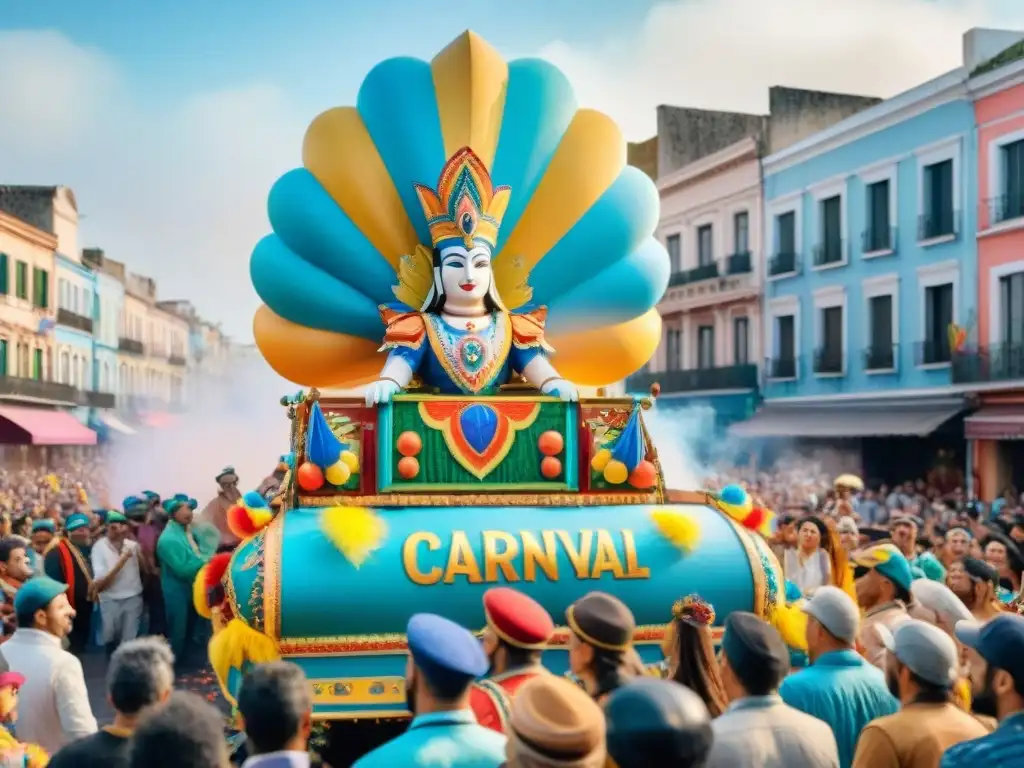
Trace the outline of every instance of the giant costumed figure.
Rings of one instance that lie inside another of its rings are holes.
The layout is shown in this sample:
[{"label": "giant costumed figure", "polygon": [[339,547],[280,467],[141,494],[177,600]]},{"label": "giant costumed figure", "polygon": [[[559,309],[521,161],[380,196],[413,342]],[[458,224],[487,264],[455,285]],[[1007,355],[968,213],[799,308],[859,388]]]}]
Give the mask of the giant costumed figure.
[{"label": "giant costumed figure", "polygon": [[[784,628],[787,610],[779,564],[760,534],[771,517],[736,487],[720,495],[667,491],[643,415],[656,397],[593,397],[585,391],[623,380],[648,362],[662,335],[657,305],[671,271],[665,248],[652,236],[659,216],[657,191],[649,176],[626,164],[626,143],[609,117],[577,106],[566,77],[547,61],[506,61],[479,37],[467,31],[429,62],[397,57],[375,66],[360,88],[357,106],[331,109],[315,119],[304,137],[303,167],[286,173],[271,189],[268,210],[274,231],[255,247],[249,269],[263,304],[253,321],[257,345],[276,372],[309,390],[282,399],[291,421],[288,471],[278,491],[250,491],[228,512],[227,523],[242,544],[204,565],[194,584],[196,609],[215,623],[210,658],[229,700],[249,665],[281,656],[302,665],[313,686],[314,716],[323,720],[406,718],[405,627],[413,612],[436,612],[475,630],[485,627],[484,592],[504,584],[527,594],[559,624],[542,649],[543,665],[557,674],[567,671],[566,607],[591,590],[610,591],[631,607],[638,624],[633,643],[643,659],[656,663],[672,605],[683,594],[699,590],[722,620],[733,610],[751,610]],[[315,388],[368,386],[364,397],[327,397]]]}]

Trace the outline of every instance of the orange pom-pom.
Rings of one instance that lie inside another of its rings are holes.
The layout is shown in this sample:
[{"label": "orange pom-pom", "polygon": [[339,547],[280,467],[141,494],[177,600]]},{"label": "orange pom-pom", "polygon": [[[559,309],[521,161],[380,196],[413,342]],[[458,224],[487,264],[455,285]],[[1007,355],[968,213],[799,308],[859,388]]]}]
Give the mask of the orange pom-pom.
[{"label": "orange pom-pom", "polygon": [[396,443],[396,448],[399,454],[405,457],[413,457],[419,454],[422,448],[422,441],[418,433],[410,430],[402,432],[398,437]]},{"label": "orange pom-pom", "polygon": [[628,483],[633,487],[639,489],[648,489],[655,486],[657,479],[657,473],[655,465],[651,461],[644,460],[639,463],[628,477]]},{"label": "orange pom-pom", "polygon": [[248,538],[256,534],[262,526],[258,526],[253,520],[248,509],[240,505],[234,505],[228,509],[226,517],[227,525],[232,534],[243,540]]},{"label": "orange pom-pom", "polygon": [[562,463],[558,458],[548,455],[542,460],[540,465],[541,473],[546,479],[552,480],[558,477],[562,472]]},{"label": "orange pom-pom", "polygon": [[303,490],[311,492],[318,490],[324,485],[325,481],[323,471],[313,463],[306,461],[298,469],[296,475],[297,482]]},{"label": "orange pom-pom", "polygon": [[410,456],[406,456],[399,460],[397,464],[397,470],[399,475],[402,479],[409,480],[413,479],[419,474],[420,468],[418,460],[414,457]]},{"label": "orange pom-pom", "polygon": [[550,457],[556,456],[561,453],[564,447],[564,438],[559,432],[552,430],[548,430],[541,434],[538,440],[538,448],[543,455]]}]

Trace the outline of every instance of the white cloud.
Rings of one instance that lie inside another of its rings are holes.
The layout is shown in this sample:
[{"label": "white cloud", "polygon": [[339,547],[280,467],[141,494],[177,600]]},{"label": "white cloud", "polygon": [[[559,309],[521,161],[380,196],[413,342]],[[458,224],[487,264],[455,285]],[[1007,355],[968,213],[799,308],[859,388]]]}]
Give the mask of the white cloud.
[{"label": "white cloud", "polygon": [[136,93],[114,63],[101,52],[78,46],[55,31],[0,33],[0,71],[19,75],[0,79],[0,147],[3,183],[65,184],[75,189],[82,216],[80,243],[103,247],[111,258],[127,262],[130,269],[157,278],[161,298],[188,298],[211,320],[224,321],[228,330],[243,339],[251,337],[250,320],[258,302],[248,278],[248,258],[254,245],[269,229],[265,208],[267,194],[276,177],[299,162],[304,120],[277,87],[258,83],[227,91],[202,93],[162,108],[149,106],[154,101],[148,94]]},{"label": "white cloud", "polygon": [[563,69],[573,83],[582,104],[605,111],[619,122],[629,139],[640,140],[654,134],[654,107],[659,104],[754,112],[767,111],[767,89],[774,84],[888,97],[961,65],[961,36],[969,27],[984,26],[1024,29],[1024,4],[1018,4],[1016,10],[997,13],[996,4],[988,0],[685,0],[655,7],[647,17],[638,37],[612,39],[597,48],[582,51],[556,40],[539,53]]}]

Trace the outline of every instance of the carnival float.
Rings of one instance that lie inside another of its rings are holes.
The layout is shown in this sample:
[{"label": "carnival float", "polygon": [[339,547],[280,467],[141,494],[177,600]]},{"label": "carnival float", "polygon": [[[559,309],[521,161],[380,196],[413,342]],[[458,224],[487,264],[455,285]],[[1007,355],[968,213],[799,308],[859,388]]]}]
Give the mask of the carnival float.
[{"label": "carnival float", "polygon": [[[631,607],[637,619],[636,648],[646,661],[656,664],[673,602],[692,591],[714,604],[719,623],[733,610],[750,610],[778,623],[787,609],[780,567],[761,535],[771,517],[734,486],[719,493],[669,491],[644,421],[656,397],[581,397],[577,387],[605,387],[643,367],[662,336],[656,305],[667,285],[670,260],[653,235],[660,209],[652,179],[626,163],[626,142],[608,116],[578,107],[567,79],[554,65],[534,58],[507,62],[479,36],[467,31],[429,62],[408,58],[388,59],[368,73],[354,107],[333,108],[314,119],[303,141],[302,167],[282,175],[269,194],[272,233],[254,247],[250,277],[263,303],[254,320],[255,339],[265,359],[280,375],[308,389],[282,401],[290,419],[289,473],[273,499],[250,491],[228,516],[242,542],[233,553],[215,557],[196,580],[196,607],[215,622],[210,658],[229,701],[248,665],[282,657],[300,664],[311,681],[316,719],[406,718],[406,622],[414,612],[437,612],[472,629],[485,626],[481,595],[491,586],[504,583],[531,594],[560,622],[568,605],[592,589],[613,592]],[[551,671],[567,671],[567,630],[561,628],[543,657]],[[331,398],[317,389],[365,386],[365,398]]]}]

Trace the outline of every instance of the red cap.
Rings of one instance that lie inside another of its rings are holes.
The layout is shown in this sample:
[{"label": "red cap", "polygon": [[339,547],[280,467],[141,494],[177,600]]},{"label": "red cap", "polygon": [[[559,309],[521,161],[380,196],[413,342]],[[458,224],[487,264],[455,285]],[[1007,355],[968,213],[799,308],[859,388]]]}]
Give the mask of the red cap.
[{"label": "red cap", "polygon": [[487,591],[483,598],[484,608],[488,626],[505,642],[514,646],[527,649],[539,649],[545,647],[554,632],[554,622],[546,610],[536,601],[524,594],[508,587],[496,587]]},{"label": "red cap", "polygon": [[0,689],[11,686],[18,690],[25,682],[26,678],[20,673],[12,671],[7,671],[0,674]]}]

